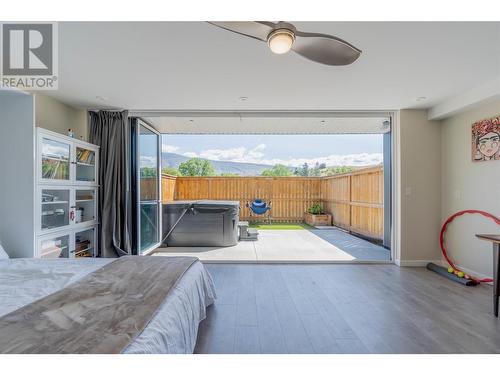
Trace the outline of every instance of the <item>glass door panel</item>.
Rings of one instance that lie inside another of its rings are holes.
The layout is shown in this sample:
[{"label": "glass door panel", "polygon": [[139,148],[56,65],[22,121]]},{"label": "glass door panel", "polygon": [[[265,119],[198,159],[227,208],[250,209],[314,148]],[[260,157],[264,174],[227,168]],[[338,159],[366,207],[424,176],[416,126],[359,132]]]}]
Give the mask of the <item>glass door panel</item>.
[{"label": "glass door panel", "polygon": [[76,180],[83,182],[95,182],[96,180],[95,156],[95,152],[81,147],[76,147]]},{"label": "glass door panel", "polygon": [[66,226],[70,224],[70,189],[41,189],[41,230],[48,230]]},{"label": "glass door panel", "polygon": [[158,230],[158,203],[147,203],[141,202],[140,207],[140,247],[141,251],[144,251],[158,243],[159,239]]},{"label": "glass door panel", "polygon": [[41,171],[41,175],[42,179],[51,180],[57,180],[70,181],[70,163],[71,145],[66,143],[47,138],[42,138],[41,145],[42,151],[41,164],[42,162]]},{"label": "glass door panel", "polygon": [[85,230],[75,233],[75,248],[72,252],[76,258],[93,257],[95,253],[95,231],[94,227],[89,229]]},{"label": "glass door panel", "polygon": [[55,238],[42,239],[40,243],[40,254],[41,258],[69,258],[69,235],[63,235],[65,236],[53,237]]},{"label": "glass door panel", "polygon": [[138,130],[138,153],[137,157],[138,173],[138,241],[139,252],[142,253],[159,244],[160,238],[160,196],[159,189],[160,185],[159,178],[160,165],[159,152],[160,135],[150,127],[139,121]]},{"label": "glass door panel", "polygon": [[140,173],[140,201],[158,201],[158,135],[153,132],[144,126],[140,126],[140,136],[139,143],[140,157],[139,161]]},{"label": "glass door panel", "polygon": [[96,220],[96,189],[75,189],[75,213],[74,220],[75,224]]}]

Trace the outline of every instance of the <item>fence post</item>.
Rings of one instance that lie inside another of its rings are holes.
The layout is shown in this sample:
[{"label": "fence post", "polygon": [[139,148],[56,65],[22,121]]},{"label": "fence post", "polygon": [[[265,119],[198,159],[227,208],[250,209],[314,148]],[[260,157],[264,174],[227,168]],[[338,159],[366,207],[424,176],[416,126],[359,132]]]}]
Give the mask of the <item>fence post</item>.
[{"label": "fence post", "polygon": [[348,178],[349,190],[349,229],[351,229],[352,225],[352,208],[353,210],[352,201],[352,174],[349,174]]}]

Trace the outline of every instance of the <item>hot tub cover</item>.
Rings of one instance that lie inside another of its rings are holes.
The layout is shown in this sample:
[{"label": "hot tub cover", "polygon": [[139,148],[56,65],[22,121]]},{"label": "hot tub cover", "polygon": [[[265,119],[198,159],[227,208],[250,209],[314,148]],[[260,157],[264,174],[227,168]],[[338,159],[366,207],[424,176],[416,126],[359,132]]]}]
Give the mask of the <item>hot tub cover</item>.
[{"label": "hot tub cover", "polygon": [[207,200],[201,200],[197,201],[174,201],[163,205],[163,237],[168,233],[187,208],[188,210],[163,244],[163,246],[203,247],[212,246],[232,246],[237,244],[238,238],[238,227],[240,203],[237,201]]}]

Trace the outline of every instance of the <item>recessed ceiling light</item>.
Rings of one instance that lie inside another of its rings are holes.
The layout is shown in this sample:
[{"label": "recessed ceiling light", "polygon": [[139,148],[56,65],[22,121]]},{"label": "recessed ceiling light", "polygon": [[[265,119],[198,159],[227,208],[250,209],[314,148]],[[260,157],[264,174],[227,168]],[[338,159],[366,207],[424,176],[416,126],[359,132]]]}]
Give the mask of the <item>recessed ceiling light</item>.
[{"label": "recessed ceiling light", "polygon": [[428,98],[424,96],[420,96],[422,97],[417,97],[416,101],[420,102],[425,100]]},{"label": "recessed ceiling light", "polygon": [[249,98],[245,96],[242,96],[238,98],[240,99],[238,100],[243,101],[245,101]]},{"label": "recessed ceiling light", "polygon": [[319,122],[323,125],[326,123],[325,120],[322,120]]},{"label": "recessed ceiling light", "polygon": [[101,96],[96,96],[96,99],[100,101],[107,101],[108,99],[107,97]]},{"label": "recessed ceiling light", "polygon": [[194,119],[190,119],[189,122],[193,123],[194,121]]}]

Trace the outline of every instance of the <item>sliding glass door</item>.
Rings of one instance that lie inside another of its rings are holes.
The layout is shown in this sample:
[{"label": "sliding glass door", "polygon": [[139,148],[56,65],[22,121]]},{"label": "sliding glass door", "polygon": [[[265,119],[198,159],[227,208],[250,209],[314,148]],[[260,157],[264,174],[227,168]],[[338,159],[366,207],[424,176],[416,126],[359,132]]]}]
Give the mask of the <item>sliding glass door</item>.
[{"label": "sliding glass door", "polygon": [[136,215],[136,246],[138,254],[144,254],[159,246],[160,242],[161,224],[161,157],[160,153],[161,135],[153,128],[138,118],[135,128],[135,141],[136,171],[136,205],[135,209]]}]

